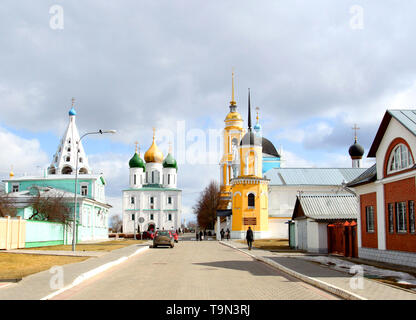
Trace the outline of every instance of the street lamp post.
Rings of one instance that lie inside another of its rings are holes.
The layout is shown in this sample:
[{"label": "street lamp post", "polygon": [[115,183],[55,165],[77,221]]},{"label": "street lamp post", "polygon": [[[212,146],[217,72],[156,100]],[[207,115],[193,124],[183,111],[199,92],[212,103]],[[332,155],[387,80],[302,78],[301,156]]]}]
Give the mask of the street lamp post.
[{"label": "street lamp post", "polygon": [[77,151],[76,163],[75,178],[75,188],[74,205],[73,226],[73,232],[72,247],[72,251],[75,251],[76,243],[76,221],[77,201],[77,192],[78,172],[78,167],[79,149],[80,143],[83,138],[88,135],[109,133],[114,134],[116,133],[116,130],[112,130],[104,131],[100,130],[97,132],[93,132],[85,133],[77,142],[77,147],[76,145]]}]

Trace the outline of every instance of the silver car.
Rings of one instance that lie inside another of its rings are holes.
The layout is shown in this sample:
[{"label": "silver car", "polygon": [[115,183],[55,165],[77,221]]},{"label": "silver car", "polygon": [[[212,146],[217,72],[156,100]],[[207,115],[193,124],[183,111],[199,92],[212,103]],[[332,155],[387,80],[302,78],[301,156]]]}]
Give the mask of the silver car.
[{"label": "silver car", "polygon": [[170,231],[156,231],[155,238],[154,236],[153,243],[153,248],[157,248],[159,246],[170,246],[172,249],[174,246],[174,238]]}]

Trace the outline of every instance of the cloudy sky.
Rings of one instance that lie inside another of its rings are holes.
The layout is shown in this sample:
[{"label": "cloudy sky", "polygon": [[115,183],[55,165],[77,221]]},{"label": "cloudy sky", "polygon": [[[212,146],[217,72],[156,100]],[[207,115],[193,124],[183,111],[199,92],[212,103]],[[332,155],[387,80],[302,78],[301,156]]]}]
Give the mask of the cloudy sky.
[{"label": "cloudy sky", "polygon": [[[236,98],[240,113],[247,119],[247,88],[251,88],[253,106],[259,106],[264,135],[278,147],[282,146],[286,167],[351,167],[347,151],[353,140],[352,126],[356,122],[361,129],[358,134],[360,143],[368,150],[386,108],[412,108],[416,99],[416,44],[414,40],[416,2],[409,0],[392,1],[360,0],[351,1],[315,0],[210,1],[188,0],[48,1],[2,0],[0,6],[0,175],[6,178],[12,164],[16,175],[39,173],[49,165],[66,126],[72,97],[76,97],[77,123],[81,133],[102,128],[118,130],[118,134],[110,137],[90,137],[83,143],[95,172],[104,172],[108,181],[107,195],[115,213],[120,212],[121,191],[128,184],[128,162],[134,151],[134,141],[138,140],[143,152],[151,145],[152,127],[157,127],[159,144],[166,155],[169,139],[173,142],[176,156],[182,159],[179,170],[179,187],[183,189],[184,216],[190,218],[195,199],[208,182],[219,177],[217,161],[206,161],[210,145],[209,132],[223,127],[231,96],[231,69],[235,68]],[[177,148],[182,143],[186,154]],[[370,159],[363,162],[367,166],[371,164]]]}]

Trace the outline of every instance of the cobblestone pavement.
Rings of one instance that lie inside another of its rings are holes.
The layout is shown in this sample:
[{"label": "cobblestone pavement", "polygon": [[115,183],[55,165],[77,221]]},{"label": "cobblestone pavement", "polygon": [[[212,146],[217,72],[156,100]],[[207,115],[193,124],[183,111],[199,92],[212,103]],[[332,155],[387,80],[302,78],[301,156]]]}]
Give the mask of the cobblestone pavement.
[{"label": "cobblestone pavement", "polygon": [[253,300],[282,299],[286,300],[323,299],[339,299],[334,296],[288,276],[231,248],[221,245],[215,241],[180,241],[173,249],[167,248],[151,249],[144,253],[55,297],[55,299],[135,299],[186,300],[190,299],[201,300],[235,300]]},{"label": "cobblestone pavement", "polygon": [[[274,253],[264,250],[255,249],[250,251],[251,254],[270,259],[287,268],[307,276],[321,281],[358,295],[366,299],[373,300],[416,300],[416,294],[409,291],[390,286],[371,279],[363,278],[362,287],[352,288],[350,284],[350,281],[353,276],[347,273],[334,270],[316,263],[302,259],[295,258],[304,255],[297,253],[293,254],[289,253]],[[247,245],[246,245],[234,240],[229,242],[234,246],[247,252]]]}]

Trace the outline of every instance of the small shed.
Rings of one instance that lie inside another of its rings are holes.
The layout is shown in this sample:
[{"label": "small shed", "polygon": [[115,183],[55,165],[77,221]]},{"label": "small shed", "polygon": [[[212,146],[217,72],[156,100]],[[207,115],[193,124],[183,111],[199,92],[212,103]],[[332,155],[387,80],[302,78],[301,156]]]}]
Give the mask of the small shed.
[{"label": "small shed", "polygon": [[357,197],[352,194],[346,193],[328,193],[326,194],[302,194],[297,196],[295,206],[292,217],[292,228],[289,229],[289,241],[297,249],[303,250],[314,253],[334,253],[349,256],[356,256],[357,241],[356,224],[358,213]]}]

